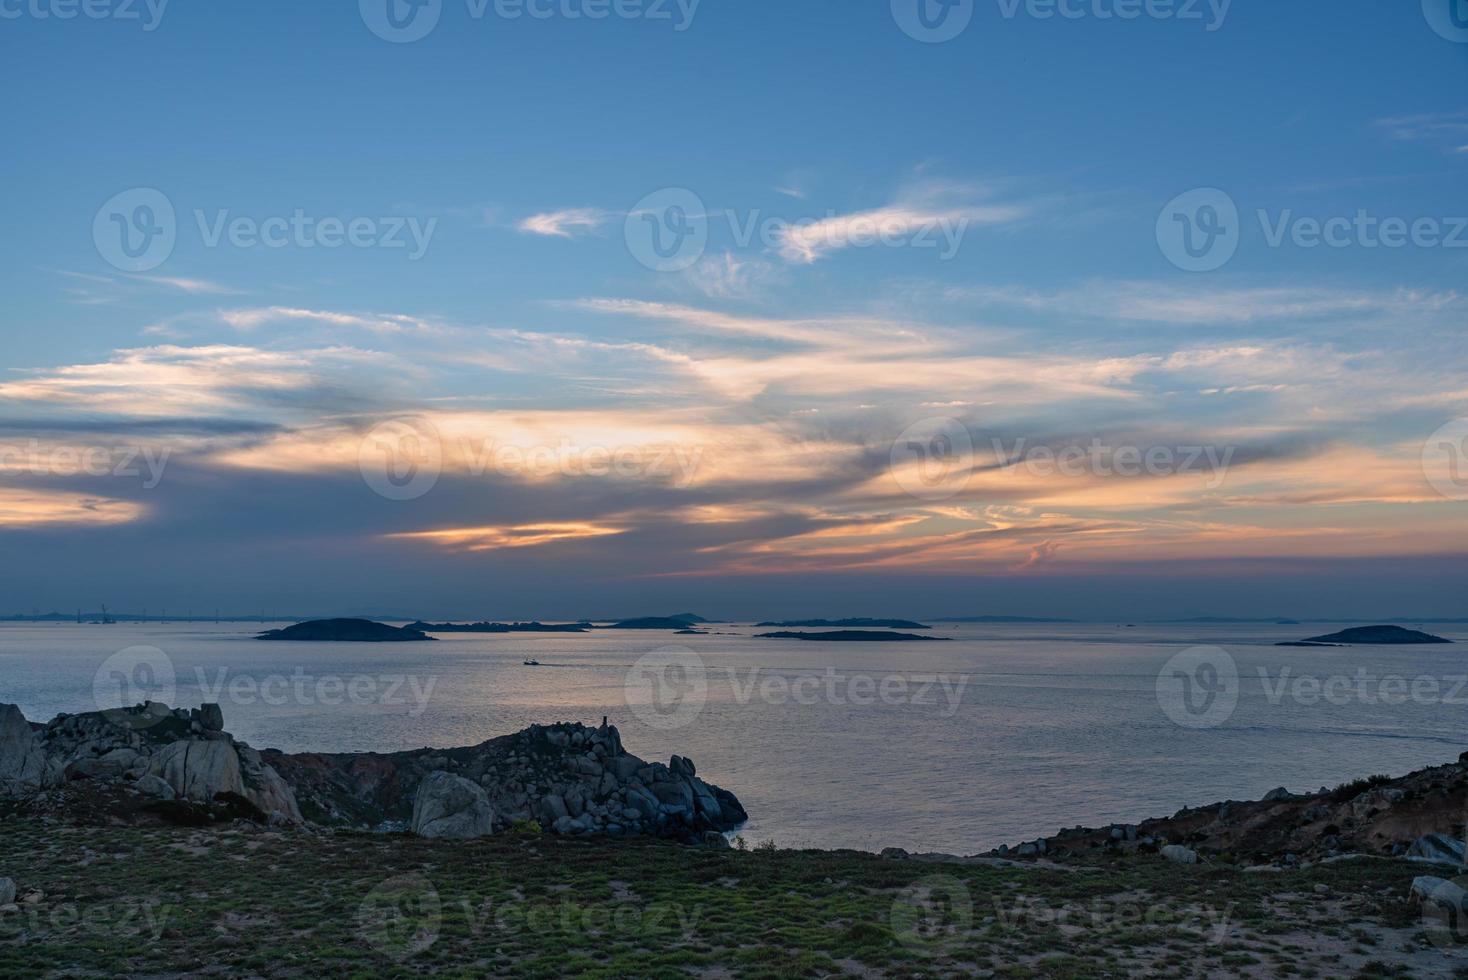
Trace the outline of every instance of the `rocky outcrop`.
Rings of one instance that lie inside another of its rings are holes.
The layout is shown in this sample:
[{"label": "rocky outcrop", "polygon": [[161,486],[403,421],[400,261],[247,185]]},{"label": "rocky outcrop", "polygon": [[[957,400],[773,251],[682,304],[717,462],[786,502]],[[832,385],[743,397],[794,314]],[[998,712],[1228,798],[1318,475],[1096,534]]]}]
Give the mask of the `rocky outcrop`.
[{"label": "rocky outcrop", "polygon": [[1464,814],[1468,812],[1468,752],[1456,764],[1428,768],[1397,778],[1377,776],[1313,793],[1290,793],[1275,789],[1256,801],[1229,801],[1182,809],[1172,816],[1096,828],[1076,827],[1035,843],[1041,846],[1000,847],[989,856],[1023,857],[1036,854],[1094,856],[1101,854],[1158,853],[1176,860],[1177,848],[1194,853],[1198,862],[1289,867],[1353,853],[1397,857],[1460,866],[1464,863]]},{"label": "rocky outcrop", "polygon": [[56,787],[71,787],[70,797],[103,796],[112,791],[164,801],[211,805],[222,800],[231,803],[230,812],[257,814],[261,819],[289,823],[304,822],[292,790],[258,752],[223,731],[223,715],[218,704],[207,704],[198,709],[173,709],[153,701],[131,708],[59,716],[38,730],[33,729],[14,706],[0,706],[0,773],[14,771],[19,775],[3,784],[12,791],[3,793],[12,800],[31,800]]},{"label": "rocky outcrop", "polygon": [[732,830],[748,818],[735,795],[698,778],[693,762],[677,755],[666,765],[645,760],[624,751],[616,726],[593,727],[572,723],[532,727],[470,747],[388,754],[292,755],[265,753],[268,761],[294,789],[307,820],[330,825],[412,827],[416,822],[415,798],[424,779],[431,773],[448,773],[481,787],[488,799],[497,832],[516,823],[536,821],[544,831],[566,835],[657,836],[701,843],[706,833]]},{"label": "rocky outcrop", "polygon": [[46,753],[37,735],[16,704],[0,704],[0,798],[21,798],[60,781],[61,765]]},{"label": "rocky outcrop", "polygon": [[657,836],[699,843],[742,824],[747,815],[735,795],[698,777],[693,761],[674,755],[666,766],[625,752],[617,729],[605,722],[596,729],[577,723],[538,726],[469,747],[396,753],[294,754],[256,750],[223,731],[223,716],[217,704],[187,711],[152,702],[132,708],[59,716],[43,727],[33,728],[15,708],[0,711],[0,772],[11,773],[12,797],[46,809],[111,819],[130,809],[187,823],[242,818],[270,822],[410,830],[433,837],[478,837],[533,820],[550,833]]},{"label": "rocky outcrop", "polygon": [[422,837],[437,838],[470,839],[491,835],[494,828],[494,813],[487,794],[478,784],[443,771],[436,771],[427,775],[419,785],[415,799],[411,825],[412,832]]}]

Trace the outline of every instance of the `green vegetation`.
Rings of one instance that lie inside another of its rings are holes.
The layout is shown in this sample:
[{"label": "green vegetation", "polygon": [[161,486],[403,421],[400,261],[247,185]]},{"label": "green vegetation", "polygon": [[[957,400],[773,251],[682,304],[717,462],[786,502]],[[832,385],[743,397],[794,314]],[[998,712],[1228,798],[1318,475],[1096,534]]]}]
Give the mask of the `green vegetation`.
[{"label": "green vegetation", "polygon": [[1434,947],[1405,896],[1417,866],[1370,858],[1275,873],[1246,873],[1224,866],[1180,868],[1152,855],[1110,859],[1102,865],[1017,867],[887,860],[856,852],[694,849],[668,843],[556,838],[525,824],[500,837],[461,843],[350,833],[304,834],[236,825],[221,829],[52,826],[13,818],[0,822],[0,873],[43,898],[0,914],[0,976],[119,974],[137,975],[643,977],[994,976],[998,977],[1255,976],[1453,976],[1468,953]]}]

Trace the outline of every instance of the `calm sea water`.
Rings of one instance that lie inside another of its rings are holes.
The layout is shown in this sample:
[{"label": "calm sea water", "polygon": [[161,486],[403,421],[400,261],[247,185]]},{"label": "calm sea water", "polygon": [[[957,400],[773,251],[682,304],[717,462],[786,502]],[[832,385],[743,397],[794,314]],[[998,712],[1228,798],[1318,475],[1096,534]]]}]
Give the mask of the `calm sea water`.
[{"label": "calm sea water", "polygon": [[[1468,646],[1279,648],[1273,642],[1333,631],[1337,626],[1125,626],[1112,625],[939,626],[948,643],[838,644],[755,639],[752,626],[712,626],[736,635],[681,636],[624,631],[560,635],[450,636],[431,644],[267,644],[253,641],[256,624],[0,625],[0,701],[17,702],[32,721],[160,694],[176,706],[221,700],[229,729],[255,746],[294,751],[392,750],[469,744],[537,722],[613,720],[629,750],[652,760],[688,754],[704,777],[736,792],[753,816],[744,836],[791,846],[934,849],[968,853],[1077,825],[1136,820],[1215,800],[1256,798],[1279,784],[1298,790],[1455,760],[1468,746]],[[1231,660],[1183,661],[1195,711],[1174,722],[1158,692],[1158,675],[1174,656],[1199,644],[1219,647]],[[681,646],[658,712],[644,673],[628,674],[646,654],[672,644]],[[1206,664],[1230,663],[1240,676],[1235,707]],[[1465,627],[1424,625],[1434,632],[1468,643]]]}]

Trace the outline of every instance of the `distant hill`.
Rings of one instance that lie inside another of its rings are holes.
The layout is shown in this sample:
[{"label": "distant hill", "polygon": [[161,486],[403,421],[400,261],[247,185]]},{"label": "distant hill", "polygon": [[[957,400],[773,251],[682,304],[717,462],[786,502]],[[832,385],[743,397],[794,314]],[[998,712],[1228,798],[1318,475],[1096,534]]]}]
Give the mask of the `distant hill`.
[{"label": "distant hill", "polygon": [[962,623],[1067,623],[1076,622],[1076,620],[1054,617],[991,616],[971,616],[967,617],[937,617],[935,622]]},{"label": "distant hill", "polygon": [[1262,618],[1210,617],[1195,617],[1191,618],[1162,621],[1167,623],[1190,624],[1262,624],[1285,625],[1300,625],[1300,621],[1295,619],[1270,617]]},{"label": "distant hill", "polygon": [[458,633],[578,633],[588,632],[592,628],[589,623],[563,624],[543,624],[538,622],[520,623],[505,623],[483,622],[462,624],[448,623],[433,624],[417,621],[403,628],[425,632]]},{"label": "distant hill", "polygon": [[850,642],[899,642],[922,641],[950,641],[949,637],[937,637],[895,632],[856,630],[841,630],[815,633],[784,631],[757,634],[757,638],[774,638],[810,641]]},{"label": "distant hill", "polygon": [[1334,643],[1390,645],[1445,644],[1453,641],[1430,634],[1393,625],[1377,625],[1347,629],[1331,634],[1307,638],[1302,642],[1325,644]]},{"label": "distant hill", "polygon": [[394,627],[369,620],[357,619],[330,619],[299,623],[288,627],[266,631],[255,637],[260,640],[321,642],[389,642],[432,641],[436,639],[416,629]]},{"label": "distant hill", "polygon": [[703,624],[711,622],[710,620],[698,615],[690,613],[681,613],[667,618],[680,620],[690,624]]},{"label": "distant hill", "polygon": [[683,630],[689,628],[691,622],[682,618],[666,617],[644,617],[624,620],[612,624],[609,628],[616,629],[666,630]]},{"label": "distant hill", "polygon": [[826,627],[859,628],[915,629],[931,629],[932,627],[918,622],[896,619],[851,618],[837,620],[815,619],[759,622],[756,627]]}]

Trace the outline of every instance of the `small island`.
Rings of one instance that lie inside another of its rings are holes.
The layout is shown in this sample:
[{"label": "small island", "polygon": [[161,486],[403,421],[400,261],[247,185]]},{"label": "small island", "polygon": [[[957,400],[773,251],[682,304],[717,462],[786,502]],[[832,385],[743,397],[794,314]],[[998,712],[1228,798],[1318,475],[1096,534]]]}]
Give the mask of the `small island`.
[{"label": "small island", "polygon": [[1371,626],[1350,628],[1331,634],[1307,638],[1304,640],[1275,644],[1279,646],[1301,646],[1305,645],[1326,646],[1343,644],[1395,645],[1446,644],[1454,641],[1423,632],[1390,625]]},{"label": "small island", "polygon": [[345,618],[310,621],[260,633],[254,638],[262,640],[317,642],[390,642],[432,641],[436,639],[419,630],[406,627],[395,627],[369,620]]},{"label": "small island", "polygon": [[537,621],[512,623],[482,622],[464,624],[450,623],[435,624],[418,621],[407,625],[404,629],[426,632],[453,633],[583,633],[591,630],[591,624],[584,622],[568,624],[543,624]]},{"label": "small island", "polygon": [[899,642],[922,641],[949,641],[948,637],[923,636],[909,633],[862,630],[838,630],[834,631],[816,632],[780,631],[756,634],[756,638],[771,638],[834,642]]},{"label": "small island", "polygon": [[803,627],[826,628],[887,629],[931,629],[931,626],[909,620],[864,618],[847,618],[838,620],[812,619],[759,622],[756,627]]},{"label": "small island", "polygon": [[619,629],[662,630],[682,631],[689,629],[693,625],[691,621],[682,617],[642,617],[619,621],[606,628]]}]

